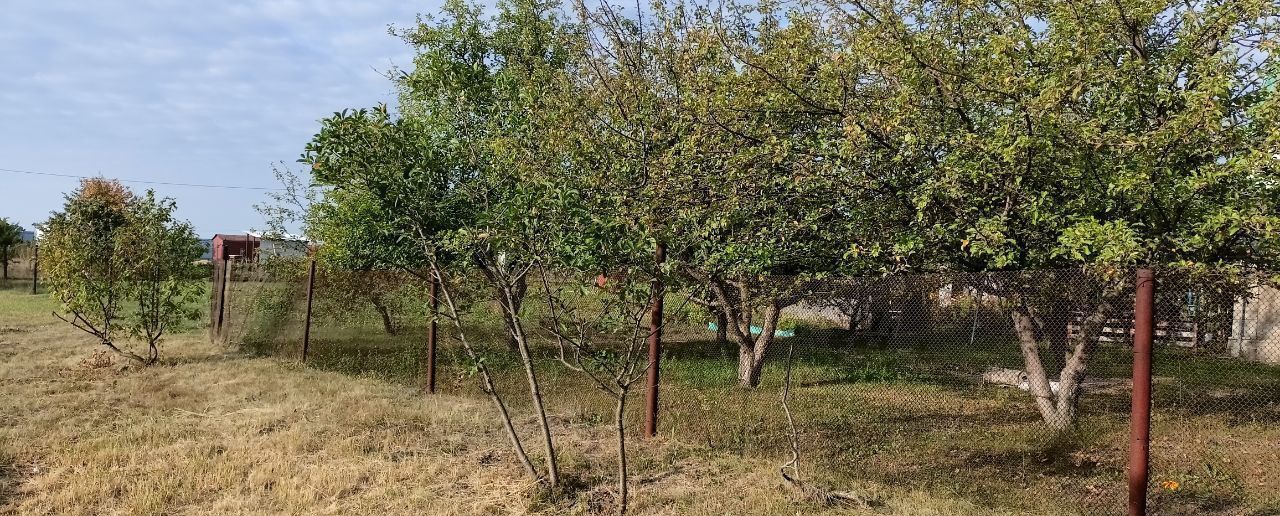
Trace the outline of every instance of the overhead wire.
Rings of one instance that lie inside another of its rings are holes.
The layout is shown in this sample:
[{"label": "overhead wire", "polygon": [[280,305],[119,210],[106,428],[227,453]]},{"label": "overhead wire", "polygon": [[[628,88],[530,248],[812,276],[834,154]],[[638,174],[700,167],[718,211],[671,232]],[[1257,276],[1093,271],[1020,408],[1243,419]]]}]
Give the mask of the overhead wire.
[{"label": "overhead wire", "polygon": [[96,175],[90,176],[71,174],[0,168],[0,172],[31,175],[80,179],[102,178],[111,179],[124,183],[130,183],[156,185],[186,187],[268,191],[280,191],[284,188],[235,185],[225,185],[190,183],[116,178],[108,177],[104,175]]}]

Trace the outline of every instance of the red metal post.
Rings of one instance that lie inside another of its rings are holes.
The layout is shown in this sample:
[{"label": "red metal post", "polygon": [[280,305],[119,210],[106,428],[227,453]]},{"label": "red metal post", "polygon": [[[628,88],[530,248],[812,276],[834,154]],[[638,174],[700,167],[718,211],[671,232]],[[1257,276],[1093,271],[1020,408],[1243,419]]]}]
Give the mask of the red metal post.
[{"label": "red metal post", "polygon": [[307,290],[307,296],[305,317],[303,343],[301,357],[302,362],[306,362],[309,349],[313,299],[314,287],[316,272],[316,261],[313,254],[310,260]]},{"label": "red metal post", "polygon": [[[651,282],[651,304],[647,379],[645,425],[644,437],[652,437],[656,435],[657,426],[658,396],[660,372],[660,361],[662,342],[661,338],[663,322],[664,298],[664,287],[659,271],[655,271],[655,275]],[[663,243],[658,243],[655,250],[655,264],[659,270],[665,261],[666,247]]]},{"label": "red metal post", "polygon": [[1152,351],[1154,323],[1153,311],[1155,283],[1153,271],[1149,269],[1139,269],[1137,273],[1133,349],[1134,355],[1128,475],[1128,516],[1142,516],[1146,514],[1147,494],[1149,479],[1149,444],[1152,380]]},{"label": "red metal post", "polygon": [[437,323],[436,319],[438,311],[438,305],[437,292],[438,284],[436,278],[432,275],[429,290],[430,321],[428,329],[427,340],[426,365],[426,389],[428,393],[433,394],[436,392],[436,371]]}]

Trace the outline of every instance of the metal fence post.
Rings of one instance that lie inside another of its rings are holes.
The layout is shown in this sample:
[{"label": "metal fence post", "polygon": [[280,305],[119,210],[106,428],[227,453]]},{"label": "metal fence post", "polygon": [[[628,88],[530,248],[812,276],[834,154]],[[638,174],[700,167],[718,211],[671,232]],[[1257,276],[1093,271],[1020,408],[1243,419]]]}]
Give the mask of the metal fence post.
[{"label": "metal fence post", "polygon": [[316,273],[316,261],[313,253],[310,262],[307,289],[307,296],[305,317],[304,332],[301,359],[302,362],[306,362],[309,349],[313,299],[315,277]]},{"label": "metal fence post", "polygon": [[215,337],[220,341],[225,340],[225,326],[226,298],[228,286],[231,280],[233,262],[229,260],[221,260],[222,268],[222,276],[219,287],[215,331]]},{"label": "metal fence post", "polygon": [[220,291],[222,287],[222,263],[216,261],[211,263],[211,283],[209,311],[208,330],[210,342],[216,342],[219,306],[221,304],[220,295]]},{"label": "metal fence post", "polygon": [[1154,319],[1153,313],[1155,282],[1153,270],[1140,268],[1137,272],[1133,347],[1133,375],[1128,475],[1128,515],[1133,516],[1142,516],[1146,514],[1147,496],[1149,477],[1149,443],[1152,382],[1151,378]]},{"label": "metal fence post", "polygon": [[661,337],[663,322],[664,298],[664,287],[661,277],[660,269],[665,261],[666,246],[659,242],[655,249],[655,264],[657,269],[651,283],[650,331],[649,336],[645,424],[644,437],[655,437],[657,428],[658,396],[660,377],[660,362],[662,342]]},{"label": "metal fence post", "polygon": [[437,291],[438,285],[437,280],[433,275],[430,280],[429,295],[430,318],[427,337],[426,366],[426,389],[428,393],[434,394],[436,391],[436,374],[437,316],[438,306]]},{"label": "metal fence post", "polygon": [[39,244],[34,244],[34,252],[32,266],[32,282],[31,291],[32,295],[37,294],[38,278],[39,252]]}]

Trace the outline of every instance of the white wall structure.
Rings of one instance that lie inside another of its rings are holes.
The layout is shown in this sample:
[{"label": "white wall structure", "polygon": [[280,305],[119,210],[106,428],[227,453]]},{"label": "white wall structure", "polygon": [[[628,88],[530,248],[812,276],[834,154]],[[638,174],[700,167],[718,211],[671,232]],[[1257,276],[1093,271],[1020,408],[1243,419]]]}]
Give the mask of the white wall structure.
[{"label": "white wall structure", "polygon": [[1237,298],[1234,304],[1230,348],[1233,356],[1255,361],[1273,364],[1280,364],[1280,289],[1266,284],[1251,288],[1248,295]]}]

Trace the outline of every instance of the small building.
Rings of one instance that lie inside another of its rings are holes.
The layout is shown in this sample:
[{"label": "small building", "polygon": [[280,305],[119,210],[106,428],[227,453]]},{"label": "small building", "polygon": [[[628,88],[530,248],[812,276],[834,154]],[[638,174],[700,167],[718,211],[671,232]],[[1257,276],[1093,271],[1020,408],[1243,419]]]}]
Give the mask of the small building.
[{"label": "small building", "polygon": [[219,262],[234,259],[255,260],[261,239],[249,234],[215,234],[211,241],[210,248],[210,259],[215,262]]},{"label": "small building", "polygon": [[208,259],[215,262],[224,261],[231,259],[253,261],[274,258],[299,258],[307,256],[309,243],[304,239],[290,235],[286,235],[282,238],[265,237],[257,233],[247,232],[242,234],[215,234],[207,246],[209,250]]}]

